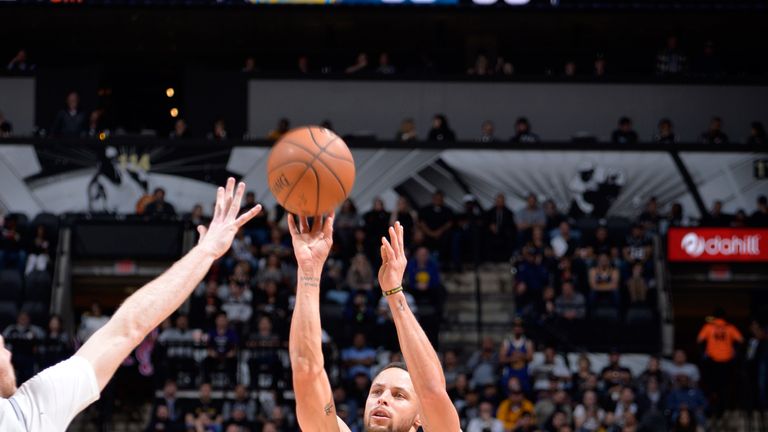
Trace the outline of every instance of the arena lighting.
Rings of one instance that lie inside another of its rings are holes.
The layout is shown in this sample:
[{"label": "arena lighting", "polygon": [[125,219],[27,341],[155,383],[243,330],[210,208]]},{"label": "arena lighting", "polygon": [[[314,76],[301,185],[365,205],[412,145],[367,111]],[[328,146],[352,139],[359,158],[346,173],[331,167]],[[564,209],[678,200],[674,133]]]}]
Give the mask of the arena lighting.
[{"label": "arena lighting", "polygon": [[178,116],[179,112],[179,111],[176,107],[170,109],[170,113],[171,117],[176,118]]},{"label": "arena lighting", "polygon": [[175,94],[175,89],[172,87],[170,87],[166,89],[166,96],[169,98],[173,97]]}]

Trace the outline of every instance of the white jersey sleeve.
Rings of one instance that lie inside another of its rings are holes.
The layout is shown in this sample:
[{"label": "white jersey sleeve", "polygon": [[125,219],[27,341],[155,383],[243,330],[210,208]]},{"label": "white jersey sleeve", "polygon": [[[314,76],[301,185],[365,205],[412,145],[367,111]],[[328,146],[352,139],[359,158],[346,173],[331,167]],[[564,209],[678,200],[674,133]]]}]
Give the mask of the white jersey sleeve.
[{"label": "white jersey sleeve", "polygon": [[8,401],[16,413],[16,417],[21,417],[22,430],[28,432],[63,432],[78,413],[98,399],[100,393],[95,372],[89,361],[82,357],[75,356],[43,371],[24,383]]}]

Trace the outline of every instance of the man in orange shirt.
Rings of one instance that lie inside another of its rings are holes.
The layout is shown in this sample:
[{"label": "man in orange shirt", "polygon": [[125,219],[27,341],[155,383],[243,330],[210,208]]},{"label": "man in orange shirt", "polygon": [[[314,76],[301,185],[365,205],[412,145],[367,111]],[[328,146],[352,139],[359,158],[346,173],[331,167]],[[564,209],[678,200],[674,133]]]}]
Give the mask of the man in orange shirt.
[{"label": "man in orange shirt", "polygon": [[508,383],[508,397],[500,403],[497,412],[497,417],[504,425],[505,431],[509,432],[515,429],[525,413],[534,416],[534,404],[525,398],[519,380],[515,377],[511,377]]},{"label": "man in orange shirt", "polygon": [[723,401],[727,399],[730,379],[736,354],[735,345],[743,343],[743,337],[737,328],[725,320],[725,311],[718,307],[712,317],[707,317],[706,322],[698,334],[697,342],[704,345],[704,365],[705,377],[711,402],[716,414],[720,414],[724,408]]}]

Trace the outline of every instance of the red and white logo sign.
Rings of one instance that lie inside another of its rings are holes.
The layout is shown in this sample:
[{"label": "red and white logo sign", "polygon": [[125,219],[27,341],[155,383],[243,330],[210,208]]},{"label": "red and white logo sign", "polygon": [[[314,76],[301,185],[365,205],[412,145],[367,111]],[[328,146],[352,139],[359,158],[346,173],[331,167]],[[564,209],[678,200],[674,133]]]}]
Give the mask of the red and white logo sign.
[{"label": "red and white logo sign", "polygon": [[706,228],[671,228],[668,233],[668,260],[673,261],[712,261],[723,262],[736,261],[757,262],[768,261],[768,229]]}]

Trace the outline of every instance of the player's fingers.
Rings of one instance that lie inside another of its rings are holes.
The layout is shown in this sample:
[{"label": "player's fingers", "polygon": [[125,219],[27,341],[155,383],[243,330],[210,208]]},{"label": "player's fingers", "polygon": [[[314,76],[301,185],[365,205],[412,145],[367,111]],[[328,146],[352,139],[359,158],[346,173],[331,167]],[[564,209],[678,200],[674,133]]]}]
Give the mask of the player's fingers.
[{"label": "player's fingers", "polygon": [[400,246],[400,257],[404,258],[405,256],[404,230],[403,226],[402,225],[398,220],[396,223],[396,228],[398,233],[398,237]]},{"label": "player's fingers", "polygon": [[237,186],[231,207],[229,208],[228,218],[234,219],[238,217],[237,216],[241,207],[242,198],[244,194],[245,190],[245,183],[240,182]]},{"label": "player's fingers", "polygon": [[292,236],[294,235],[298,235],[299,233],[295,222],[294,215],[290,213],[286,214],[287,218],[289,230]]},{"label": "player's fingers", "polygon": [[388,232],[390,237],[395,259],[399,256],[400,247],[399,243],[399,239],[396,231],[395,228],[390,226],[388,229]]},{"label": "player's fingers", "polygon": [[225,195],[224,213],[220,216],[226,218],[231,207],[235,186],[235,181],[233,177],[229,177],[226,184]]},{"label": "player's fingers", "polygon": [[308,218],[305,216],[301,216],[300,219],[300,224],[301,232],[304,233],[309,233],[310,231]]},{"label": "player's fingers", "polygon": [[387,263],[388,261],[388,259],[386,249],[384,245],[382,245],[380,249],[380,252],[382,260],[382,265]]},{"label": "player's fingers", "polygon": [[225,189],[222,187],[217,187],[217,193],[216,202],[214,208],[214,212],[213,219],[216,220],[220,217],[223,212],[223,209],[225,201]]},{"label": "player's fingers", "polygon": [[332,238],[333,236],[333,228],[335,217],[335,212],[332,211],[329,215],[326,216],[323,225],[322,229],[324,234],[326,238]]},{"label": "player's fingers", "polygon": [[261,212],[262,208],[261,204],[258,204],[239,217],[237,218],[236,223],[237,227],[241,227],[245,224],[250,220]]},{"label": "player's fingers", "polygon": [[324,219],[322,215],[317,215],[312,218],[311,232],[314,234],[320,232],[322,228],[323,222]]},{"label": "player's fingers", "polygon": [[206,227],[202,225],[198,225],[197,228],[197,230],[199,234],[199,239],[198,244],[200,244],[203,240],[205,236],[207,233],[207,229]]},{"label": "player's fingers", "polygon": [[386,251],[389,260],[393,260],[395,259],[395,255],[391,245],[387,239],[385,238],[387,237],[382,237],[382,240],[383,246]]}]

